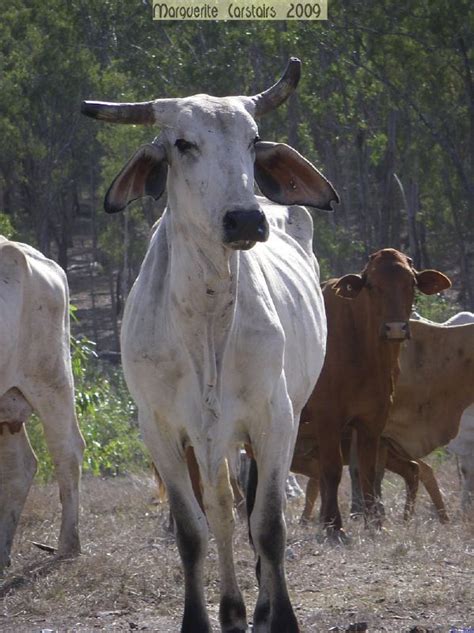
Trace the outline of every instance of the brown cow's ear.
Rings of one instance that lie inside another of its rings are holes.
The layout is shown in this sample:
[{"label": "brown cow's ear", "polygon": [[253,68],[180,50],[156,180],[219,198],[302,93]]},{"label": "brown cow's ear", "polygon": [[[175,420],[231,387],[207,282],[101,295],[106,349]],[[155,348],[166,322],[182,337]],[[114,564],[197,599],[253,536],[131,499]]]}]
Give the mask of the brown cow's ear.
[{"label": "brown cow's ear", "polygon": [[339,196],[329,181],[306,159],[291,147],[285,144],[266,142],[257,142],[255,146],[256,156],[254,171],[255,179],[263,194],[272,201],[286,205],[298,204],[311,206],[326,210],[332,210],[331,202],[339,202]]},{"label": "brown cow's ear", "polygon": [[334,285],[337,295],[345,298],[352,299],[358,296],[358,295],[366,283],[361,275],[353,274],[348,274],[339,279]]},{"label": "brown cow's ear", "polygon": [[451,282],[449,278],[439,271],[429,269],[418,272],[415,272],[418,289],[424,294],[429,295],[437,293],[447,289],[447,288],[451,287]]},{"label": "brown cow's ear", "polygon": [[122,210],[131,202],[146,195],[158,199],[162,194],[166,185],[167,170],[166,155],[164,147],[160,145],[151,143],[142,146],[130,159],[115,178],[105,196],[104,207],[107,213],[114,213]]}]

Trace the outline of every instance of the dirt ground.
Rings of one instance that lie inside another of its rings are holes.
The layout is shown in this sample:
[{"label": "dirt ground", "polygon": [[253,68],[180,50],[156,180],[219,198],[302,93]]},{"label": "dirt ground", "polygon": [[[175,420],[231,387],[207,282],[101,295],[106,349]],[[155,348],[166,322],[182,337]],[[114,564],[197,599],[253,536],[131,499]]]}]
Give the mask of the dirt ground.
[{"label": "dirt ground", "polygon": [[[49,555],[35,548],[31,541],[56,544],[59,521],[58,493],[55,485],[34,486],[30,494],[12,551],[12,566],[0,583],[0,631],[12,633],[50,631],[120,631],[141,630],[171,633],[179,631],[183,594],[183,579],[174,539],[166,530],[167,507],[152,504],[153,480],[144,475],[105,480],[87,478],[83,480],[81,532],[84,553],[79,558],[58,563]],[[350,630],[350,625],[367,623],[367,631],[409,632],[466,630],[474,625],[474,522],[462,520],[459,514],[459,485],[454,461],[449,459],[436,467],[451,517],[448,526],[441,526],[434,517],[426,493],[420,494],[416,518],[407,526],[401,519],[404,496],[400,480],[394,476],[386,479],[384,490],[387,511],[386,529],[375,536],[357,522],[346,522],[353,541],[347,546],[331,547],[318,537],[316,525],[302,528],[298,522],[303,499],[289,500],[287,516],[288,527],[287,574],[292,599],[303,633]],[[236,532],[236,568],[250,617],[257,598],[253,555],[247,541],[245,523],[238,521]],[[217,618],[219,591],[215,543],[211,538],[206,575],[208,604],[215,631],[219,631]],[[344,516],[348,515],[348,482],[345,474],[341,494]]]}]

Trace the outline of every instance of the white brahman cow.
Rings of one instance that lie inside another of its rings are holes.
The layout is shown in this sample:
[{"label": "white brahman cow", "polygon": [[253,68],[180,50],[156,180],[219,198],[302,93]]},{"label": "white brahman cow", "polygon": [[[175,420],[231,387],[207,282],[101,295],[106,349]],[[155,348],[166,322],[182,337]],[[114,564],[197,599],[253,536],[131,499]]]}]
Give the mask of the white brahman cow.
[{"label": "white brahman cow", "polygon": [[36,411],[43,424],[47,444],[53,460],[60,491],[62,514],[58,551],[58,555],[72,555],[80,552],[78,524],[79,506],[79,484],[84,443],[77,423],[74,406],[74,389],[70,355],[68,287],[65,273],[60,267],[32,247],[0,237],[0,340],[2,352],[0,363],[0,570],[9,564],[11,547],[20,515],[36,470],[37,461],[30,445],[24,425],[32,410]]},{"label": "white brahman cow", "polygon": [[139,275],[128,298],[122,326],[122,355],[126,381],[138,407],[143,436],[166,485],[176,526],[178,546],[183,565],[185,597],[182,632],[207,633],[211,630],[204,593],[203,571],[208,539],[207,521],[193,493],[185,458],[186,447],[193,446],[202,481],[205,512],[217,543],[221,584],[220,619],[222,631],[237,633],[247,631],[247,616],[233,566],[233,503],[226,457],[240,443],[250,443],[258,464],[258,487],[248,523],[260,563],[260,588],[253,620],[254,632],[294,633],[299,630],[287,590],[284,567],[286,530],[284,518],[285,486],[301,411],[319,375],[325,353],[326,323],[316,264],[312,251],[312,220],[305,208],[278,206],[254,194],[254,179],[267,197],[281,204],[307,204],[329,210],[337,195],[328,181],[304,158],[287,145],[261,142],[255,119],[281,104],[296,87],[301,62],[292,58],[281,80],[263,93],[250,97],[215,97],[203,95],[130,104],[83,102],[83,113],[107,122],[153,124],[161,128],[160,136],[137,151],[113,182],[104,200],[107,212],[121,211],[132,200],[148,194],[158,198],[167,186],[168,206],[152,238]]},{"label": "white brahman cow", "polygon": [[[452,453],[456,455],[459,461],[462,487],[462,493],[461,504],[464,512],[470,512],[474,507],[474,405],[470,405],[463,413],[461,417],[458,435],[448,444],[447,449]],[[455,315],[443,324],[446,325],[462,325],[470,323],[474,323],[474,313],[464,311]]]},{"label": "white brahman cow", "polygon": [[464,512],[468,513],[474,509],[474,405],[471,405],[462,413],[458,435],[448,444],[447,449],[457,457],[459,461],[462,489],[461,505]]}]

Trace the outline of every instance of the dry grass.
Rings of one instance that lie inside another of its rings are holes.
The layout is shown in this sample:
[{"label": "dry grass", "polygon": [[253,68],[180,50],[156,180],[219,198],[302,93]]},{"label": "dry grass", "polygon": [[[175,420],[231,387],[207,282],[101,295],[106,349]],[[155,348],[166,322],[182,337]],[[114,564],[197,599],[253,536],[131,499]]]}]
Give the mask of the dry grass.
[{"label": "dry grass", "polygon": [[[117,631],[146,630],[168,633],[179,631],[183,594],[182,573],[173,537],[166,532],[167,511],[151,504],[153,482],[144,477],[109,480],[86,479],[83,483],[82,506],[82,537],[84,553],[79,559],[57,563],[31,545],[31,541],[55,543],[58,529],[59,511],[56,486],[36,486],[31,492],[13,550],[13,564],[1,587],[0,631],[16,633],[52,629],[56,631]],[[302,630],[306,633],[324,631],[337,626],[343,631],[353,622],[367,622],[369,631],[405,632],[412,629],[442,631],[474,625],[474,526],[458,517],[459,489],[454,464],[448,460],[439,471],[439,477],[452,519],[448,526],[441,526],[433,517],[426,494],[420,496],[416,519],[407,527],[401,520],[403,497],[400,480],[394,477],[385,483],[387,513],[386,532],[373,536],[357,523],[346,525],[353,537],[350,546],[333,548],[317,540],[315,527],[301,527],[298,523],[302,500],[290,501],[288,508],[288,542],[287,569],[290,589]],[[237,572],[250,614],[256,599],[253,556],[247,542],[245,525],[240,522],[236,531]],[[206,579],[209,608],[217,632],[218,587],[215,545],[211,539]],[[348,498],[346,478],[341,493],[343,511],[347,517]]]}]

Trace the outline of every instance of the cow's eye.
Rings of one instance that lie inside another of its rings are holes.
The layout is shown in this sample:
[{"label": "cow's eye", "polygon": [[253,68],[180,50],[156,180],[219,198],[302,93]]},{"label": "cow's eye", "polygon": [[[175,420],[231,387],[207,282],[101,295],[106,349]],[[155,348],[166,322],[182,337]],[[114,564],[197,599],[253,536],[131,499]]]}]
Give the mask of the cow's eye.
[{"label": "cow's eye", "polygon": [[257,135],[256,135],[253,141],[253,145],[254,145],[261,141],[261,138]]},{"label": "cow's eye", "polygon": [[177,139],[175,143],[175,145],[180,153],[185,153],[197,147],[195,144],[185,140],[186,139]]}]

